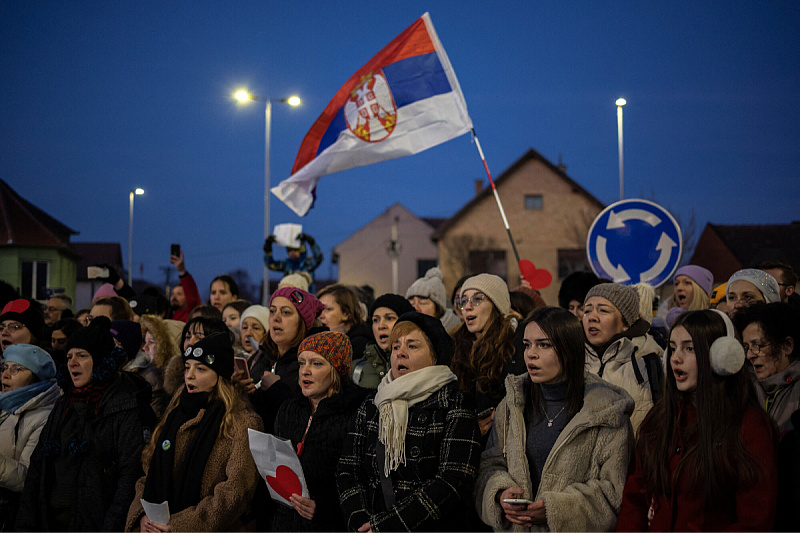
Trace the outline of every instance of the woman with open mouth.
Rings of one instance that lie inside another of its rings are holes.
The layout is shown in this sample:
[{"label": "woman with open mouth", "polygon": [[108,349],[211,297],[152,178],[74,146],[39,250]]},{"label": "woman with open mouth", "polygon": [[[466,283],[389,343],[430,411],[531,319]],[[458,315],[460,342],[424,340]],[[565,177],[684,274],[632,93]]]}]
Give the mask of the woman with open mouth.
[{"label": "woman with open mouth", "polygon": [[603,381],[585,369],[581,324],[569,310],[553,307],[537,308],[523,324],[523,344],[527,374],[506,377],[507,394],[497,409],[489,445],[483,454],[475,494],[477,507],[483,521],[497,531],[613,531],[632,447],[632,431],[629,418],[634,402],[623,389]]},{"label": "woman with open mouth", "polygon": [[7,348],[3,354],[5,361],[0,367],[2,379],[2,392],[0,396],[0,531],[12,531],[30,460],[42,430],[55,403],[62,393],[55,381],[56,367],[50,355],[41,348],[27,344],[15,344]]},{"label": "woman with open mouth", "polygon": [[473,531],[467,520],[471,494],[480,455],[479,433],[475,414],[468,400],[458,387],[457,378],[447,366],[453,354],[453,342],[439,319],[417,312],[411,312],[400,316],[391,333],[391,370],[383,379],[376,392],[370,394],[361,405],[345,441],[336,476],[342,511],[349,531]]},{"label": "woman with open mouth", "polygon": [[15,344],[23,344],[38,345],[42,339],[45,326],[44,315],[40,303],[31,300],[21,298],[9,302],[4,306],[0,315],[0,351],[4,351],[8,347]]},{"label": "woman with open mouth", "polygon": [[756,400],[750,379],[742,369],[745,361],[744,351],[734,336],[733,325],[726,315],[716,310],[688,312],[678,317],[670,332],[664,394],[644,420],[637,435],[635,465],[625,485],[616,531],[773,531],[778,489],[777,480],[776,433],[772,422]]},{"label": "woman with open mouth", "polygon": [[[125,530],[153,532],[178,531],[243,531],[242,516],[247,514],[258,482],[259,476],[248,445],[248,428],[261,431],[263,427],[259,418],[242,400],[230,380],[234,367],[232,336],[229,332],[218,332],[206,336],[187,348],[182,357],[185,366],[184,385],[173,397],[162,420],[153,432],[150,441],[140,457],[147,475],[139,478],[135,485],[135,496],[127,514]],[[168,501],[170,516],[167,525],[151,521],[144,512],[141,499],[156,504]]]},{"label": "woman with open mouth", "polygon": [[673,280],[674,292],[668,304],[668,309],[678,307],[685,311],[702,310],[708,309],[710,305],[710,295],[712,291],[714,281],[713,274],[708,270],[702,267],[695,265],[687,265],[678,269],[675,273]]},{"label": "woman with open mouth", "polygon": [[351,369],[351,377],[354,383],[365,389],[376,389],[390,368],[390,362],[391,348],[389,339],[393,326],[401,315],[415,310],[406,298],[397,294],[387,293],[377,298],[370,309],[370,317],[374,341],[367,344],[362,358],[354,358]]},{"label": "woman with open mouth", "polygon": [[309,494],[308,499],[301,494],[291,494],[293,508],[277,505],[272,523],[271,531],[346,531],[346,526],[340,508],[335,476],[336,468],[348,430],[367,391],[353,384],[349,377],[352,357],[352,349],[349,339],[344,333],[328,331],[306,337],[299,346],[299,378],[302,395],[282,404],[276,419],[274,435],[291,440],[301,463]]},{"label": "woman with open mouth", "polygon": [[156,419],[149,404],[150,387],[143,379],[119,370],[128,357],[123,348],[116,346],[108,317],[99,316],[70,336],[67,345],[67,363],[58,370],[57,380],[64,393],[56,403],[42,432],[29,466],[16,524],[16,530],[33,531],[120,531],[124,529],[126,513],[134,496],[134,482],[142,475],[140,455]]},{"label": "woman with open mouth", "polygon": [[586,360],[586,369],[608,382],[623,388],[634,398],[635,406],[631,419],[634,432],[659,396],[659,387],[663,374],[662,349],[649,333],[650,324],[640,316],[638,293],[633,288],[615,283],[602,283],[591,288],[587,294],[584,304],[584,315],[582,321],[585,338]]},{"label": "woman with open mouth", "polygon": [[469,278],[463,283],[459,302],[464,323],[454,334],[455,350],[451,367],[458,377],[460,387],[472,397],[479,423],[484,446],[492,425],[495,408],[505,396],[504,380],[508,374],[518,375],[525,372],[524,358],[515,352],[514,339],[517,320],[511,316],[511,302],[507,285],[500,277],[484,273]]}]

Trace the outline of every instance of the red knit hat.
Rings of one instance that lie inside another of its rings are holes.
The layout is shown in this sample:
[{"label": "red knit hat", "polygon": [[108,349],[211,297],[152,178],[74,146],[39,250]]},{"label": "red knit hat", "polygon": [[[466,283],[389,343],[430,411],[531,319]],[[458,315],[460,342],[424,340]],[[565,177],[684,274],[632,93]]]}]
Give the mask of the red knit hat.
[{"label": "red knit hat", "polygon": [[326,331],[308,337],[303,340],[299,346],[298,350],[298,354],[307,351],[313,352],[325,358],[339,373],[343,380],[347,380],[349,376],[353,353],[351,344],[349,338],[343,333],[330,331]]},{"label": "red knit hat", "polygon": [[321,312],[325,306],[314,296],[306,291],[293,287],[287,286],[279,289],[273,293],[270,299],[270,307],[275,297],[283,297],[289,300],[295,306],[305,323],[307,331],[311,329],[315,319]]}]

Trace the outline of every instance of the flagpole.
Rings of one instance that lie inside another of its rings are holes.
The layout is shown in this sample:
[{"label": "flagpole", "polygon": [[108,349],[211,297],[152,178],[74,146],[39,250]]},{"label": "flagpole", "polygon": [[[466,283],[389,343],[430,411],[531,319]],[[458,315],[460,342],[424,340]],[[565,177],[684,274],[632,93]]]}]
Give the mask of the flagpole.
[{"label": "flagpole", "polygon": [[498,194],[491,174],[479,141],[474,128],[472,128],[471,131],[473,138],[491,185],[495,199],[497,204],[509,239],[518,265],[520,261],[520,257],[512,236],[508,221]]}]

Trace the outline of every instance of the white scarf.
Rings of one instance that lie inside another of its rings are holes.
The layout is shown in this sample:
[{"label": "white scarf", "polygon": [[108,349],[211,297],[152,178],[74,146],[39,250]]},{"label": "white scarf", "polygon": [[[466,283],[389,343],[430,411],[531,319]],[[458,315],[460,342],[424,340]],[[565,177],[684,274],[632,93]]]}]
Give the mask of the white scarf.
[{"label": "white scarf", "polygon": [[378,387],[374,402],[379,411],[379,439],[386,449],[386,456],[384,464],[384,473],[388,477],[391,471],[396,470],[401,462],[405,465],[405,441],[408,419],[408,408],[424,400],[451,381],[456,381],[457,377],[451,372],[449,367],[442,365],[434,365],[411,372],[396,379],[392,379],[390,370],[384,377]]}]

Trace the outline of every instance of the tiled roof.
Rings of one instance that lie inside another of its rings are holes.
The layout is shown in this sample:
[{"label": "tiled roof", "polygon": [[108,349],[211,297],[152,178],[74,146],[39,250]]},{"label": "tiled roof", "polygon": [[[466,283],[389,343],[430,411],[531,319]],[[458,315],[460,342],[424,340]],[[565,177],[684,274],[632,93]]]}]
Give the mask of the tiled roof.
[{"label": "tiled roof", "polygon": [[55,219],[31,203],[21,197],[4,181],[0,179],[0,245],[25,245],[61,247],[69,244],[70,236],[78,233]]}]

